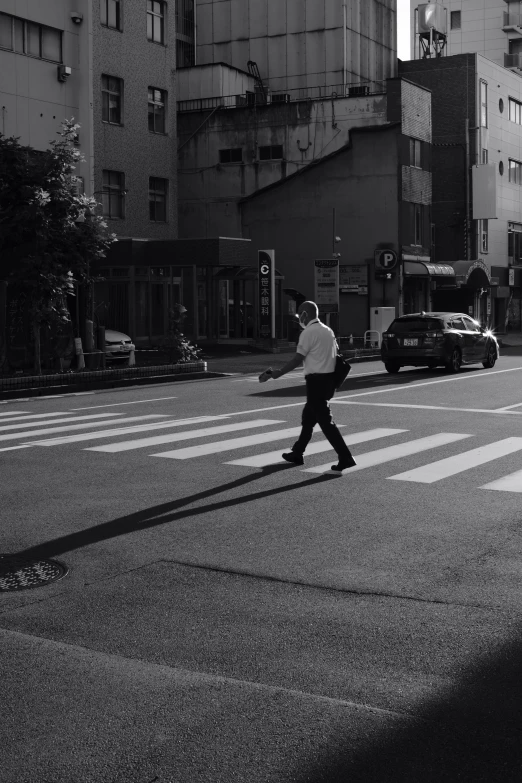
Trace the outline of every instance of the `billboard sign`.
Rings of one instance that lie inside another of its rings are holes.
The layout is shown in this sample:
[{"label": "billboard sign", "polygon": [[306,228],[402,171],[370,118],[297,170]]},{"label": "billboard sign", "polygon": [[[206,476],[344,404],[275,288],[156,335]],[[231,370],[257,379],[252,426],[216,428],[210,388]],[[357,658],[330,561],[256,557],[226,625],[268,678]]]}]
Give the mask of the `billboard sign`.
[{"label": "billboard sign", "polygon": [[275,339],[275,250],[258,250],[258,257],[259,281],[259,334],[261,338],[270,338]]},{"label": "billboard sign", "polygon": [[339,259],[326,259],[324,260],[315,260],[315,301],[318,306],[320,313],[339,313]]}]

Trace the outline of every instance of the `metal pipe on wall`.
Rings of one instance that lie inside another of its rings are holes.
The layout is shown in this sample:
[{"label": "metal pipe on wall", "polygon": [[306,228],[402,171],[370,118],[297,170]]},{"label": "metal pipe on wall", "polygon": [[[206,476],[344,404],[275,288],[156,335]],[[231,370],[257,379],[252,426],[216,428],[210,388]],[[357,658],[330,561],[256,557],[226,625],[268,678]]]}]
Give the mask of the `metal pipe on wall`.
[{"label": "metal pipe on wall", "polygon": [[346,95],[347,77],[347,0],[343,0],[343,94]]}]

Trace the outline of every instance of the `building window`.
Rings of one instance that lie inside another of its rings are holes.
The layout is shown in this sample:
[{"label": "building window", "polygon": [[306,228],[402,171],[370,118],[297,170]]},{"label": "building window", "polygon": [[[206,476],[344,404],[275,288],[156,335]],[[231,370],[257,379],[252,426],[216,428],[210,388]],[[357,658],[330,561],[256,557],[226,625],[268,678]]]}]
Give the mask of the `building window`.
[{"label": "building window", "polygon": [[509,120],[518,124],[522,124],[522,103],[519,102],[509,97]]},{"label": "building window", "polygon": [[148,40],[163,44],[165,40],[165,9],[166,3],[161,0],[147,0],[147,36]]},{"label": "building window", "polygon": [[101,24],[110,28],[118,30],[122,30],[121,21],[121,5],[120,0],[100,0],[100,12]]},{"label": "building window", "polygon": [[158,222],[166,222],[167,218],[167,202],[168,180],[163,178],[151,177],[149,179],[149,217],[151,221]]},{"label": "building window", "polygon": [[452,11],[450,15],[450,30],[461,30],[461,11]]},{"label": "building window", "polygon": [[102,121],[112,124],[122,124],[122,107],[123,81],[119,78],[106,75],[102,75]]},{"label": "building window", "polygon": [[220,163],[231,163],[242,162],[242,148],[235,148],[233,149],[223,149],[219,150]]},{"label": "building window", "polygon": [[148,128],[150,132],[164,134],[166,131],[166,101],[167,91],[149,86],[148,91]]},{"label": "building window", "polygon": [[107,170],[103,170],[103,184],[102,197],[103,215],[108,218],[115,219],[120,219],[124,218],[125,178],[124,173],[116,171]]},{"label": "building window", "polygon": [[421,141],[416,139],[410,139],[410,166],[418,168],[421,168]]},{"label": "building window", "polygon": [[480,80],[480,123],[481,127],[488,127],[488,117],[487,94],[487,82]]},{"label": "building window", "polygon": [[481,248],[482,252],[487,253],[489,246],[489,221],[486,219],[481,219]]},{"label": "building window", "polygon": [[522,163],[515,160],[509,159],[509,182],[517,184],[522,184]]},{"label": "building window", "polygon": [[194,0],[176,0],[176,23],[177,67],[187,67],[195,65],[195,25]]},{"label": "building window", "polygon": [[481,159],[482,164],[488,164],[488,150],[484,148],[482,148]]},{"label": "building window", "polygon": [[4,13],[0,13],[0,48],[37,58],[59,63],[62,63],[62,32],[57,29],[24,20]]},{"label": "building window", "polygon": [[270,146],[259,146],[259,160],[268,160],[283,159],[283,145],[272,145]]},{"label": "building window", "polygon": [[510,263],[517,265],[522,264],[522,224],[509,222],[508,225],[508,255]]},{"label": "building window", "polygon": [[423,246],[423,214],[422,205],[418,204],[413,204],[414,210],[414,232],[413,230],[414,238],[414,245],[419,246]]}]

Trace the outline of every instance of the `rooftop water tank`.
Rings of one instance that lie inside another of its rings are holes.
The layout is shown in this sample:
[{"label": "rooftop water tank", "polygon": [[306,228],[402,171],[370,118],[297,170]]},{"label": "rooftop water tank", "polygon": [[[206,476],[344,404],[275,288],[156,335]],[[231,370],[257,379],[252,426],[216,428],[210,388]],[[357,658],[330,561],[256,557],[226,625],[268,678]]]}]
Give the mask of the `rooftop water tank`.
[{"label": "rooftop water tank", "polygon": [[418,6],[418,31],[420,36],[429,35],[432,29],[436,32],[440,33],[444,35],[447,33],[446,10],[443,6],[438,3],[429,3]]}]

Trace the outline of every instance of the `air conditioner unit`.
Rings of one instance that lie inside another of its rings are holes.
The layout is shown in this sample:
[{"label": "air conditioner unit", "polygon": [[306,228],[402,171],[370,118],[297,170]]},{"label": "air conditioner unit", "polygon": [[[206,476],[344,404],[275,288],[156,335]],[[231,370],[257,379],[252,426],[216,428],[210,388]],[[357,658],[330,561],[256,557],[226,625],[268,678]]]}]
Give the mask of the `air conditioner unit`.
[{"label": "air conditioner unit", "polygon": [[72,68],[68,66],[64,65],[57,65],[57,77],[59,81],[64,82],[66,81],[68,77],[72,74]]},{"label": "air conditioner unit", "polygon": [[369,95],[369,85],[358,85],[356,86],[350,86],[348,90],[348,96],[350,97],[365,96]]}]

